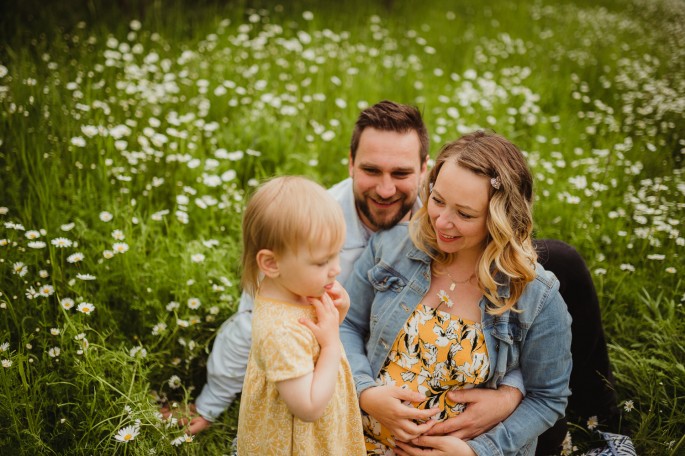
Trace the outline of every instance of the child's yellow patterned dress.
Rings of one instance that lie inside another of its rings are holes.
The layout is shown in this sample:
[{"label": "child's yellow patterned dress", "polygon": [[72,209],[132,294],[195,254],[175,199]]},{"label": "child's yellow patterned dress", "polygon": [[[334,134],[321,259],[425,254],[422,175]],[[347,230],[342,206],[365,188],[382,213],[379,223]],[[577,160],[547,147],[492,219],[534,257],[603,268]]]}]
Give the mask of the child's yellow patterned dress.
[{"label": "child's yellow patterned dress", "polygon": [[[464,404],[454,403],[447,399],[447,392],[454,389],[469,388],[486,381],[489,371],[489,359],[480,322],[468,321],[439,310],[421,304],[416,309],[396,338],[385,365],[381,370],[377,381],[378,385],[394,385],[420,392],[426,395],[426,400],[416,406],[422,409],[439,407],[441,411],[434,418],[441,421],[458,414],[464,410]],[[379,455],[392,454],[388,451],[395,446],[394,437],[375,419],[363,412],[363,423],[368,455]]]}]

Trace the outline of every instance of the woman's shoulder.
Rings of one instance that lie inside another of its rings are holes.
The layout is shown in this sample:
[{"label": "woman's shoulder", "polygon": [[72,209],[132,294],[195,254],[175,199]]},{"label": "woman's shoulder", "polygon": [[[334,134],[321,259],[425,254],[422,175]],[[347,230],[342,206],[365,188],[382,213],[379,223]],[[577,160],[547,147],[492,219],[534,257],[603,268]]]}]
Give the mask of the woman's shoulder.
[{"label": "woman's shoulder", "polygon": [[549,302],[562,299],[559,293],[559,282],[553,273],[544,269],[539,263],[536,263],[536,275],[535,279],[528,283],[517,303],[517,307],[524,312],[529,311],[537,313]]},{"label": "woman's shoulder", "polygon": [[541,287],[548,290],[557,289],[559,288],[559,282],[555,275],[550,271],[545,269],[541,264],[536,262],[535,268],[536,272],[536,277],[532,284],[534,286]]}]

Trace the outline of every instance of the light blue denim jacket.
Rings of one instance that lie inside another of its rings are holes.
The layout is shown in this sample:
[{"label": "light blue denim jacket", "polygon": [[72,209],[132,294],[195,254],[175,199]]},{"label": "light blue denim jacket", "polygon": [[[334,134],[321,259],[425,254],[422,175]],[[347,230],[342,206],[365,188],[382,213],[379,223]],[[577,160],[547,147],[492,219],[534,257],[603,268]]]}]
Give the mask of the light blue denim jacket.
[{"label": "light blue denim jacket", "polygon": [[[522,402],[508,418],[486,433],[467,442],[478,455],[533,455],[537,442],[537,436],[553,425],[564,413],[570,391],[568,386],[571,369],[571,319],[565,303],[558,292],[559,283],[554,275],[537,264],[537,278],[526,287],[516,306],[520,313],[509,311],[497,317],[485,312],[487,302],[484,297],[480,303],[483,327],[490,363],[490,371],[485,387],[496,388],[508,372],[520,368],[526,393]],[[376,386],[376,379],[400,330],[428,291],[431,277],[431,258],[415,247],[408,235],[408,223],[402,223],[389,230],[378,233],[371,238],[367,247],[355,264],[353,272],[344,284],[350,295],[351,305],[340,332],[346,354],[351,365],[358,394],[368,388]],[[499,297],[508,297],[509,286],[499,286],[498,291]]]}]

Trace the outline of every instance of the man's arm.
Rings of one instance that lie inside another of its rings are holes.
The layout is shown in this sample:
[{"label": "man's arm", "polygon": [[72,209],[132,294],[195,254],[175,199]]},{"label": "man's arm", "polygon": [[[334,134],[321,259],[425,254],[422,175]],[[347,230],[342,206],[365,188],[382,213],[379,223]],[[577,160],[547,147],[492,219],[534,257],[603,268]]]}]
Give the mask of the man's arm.
[{"label": "man's arm", "polygon": [[225,411],[242,389],[251,344],[252,318],[252,298],[244,292],[241,297],[240,306],[238,312],[223,324],[216,337],[208,362],[207,382],[196,400],[195,406],[199,415],[212,423],[220,414]]},{"label": "man's arm", "polygon": [[466,440],[476,437],[488,431],[511,415],[523,399],[523,395],[518,388],[502,384],[496,390],[484,388],[479,388],[455,390],[448,393],[448,398],[455,402],[466,404],[466,409],[460,414],[436,425],[426,435],[443,435],[448,434]]}]

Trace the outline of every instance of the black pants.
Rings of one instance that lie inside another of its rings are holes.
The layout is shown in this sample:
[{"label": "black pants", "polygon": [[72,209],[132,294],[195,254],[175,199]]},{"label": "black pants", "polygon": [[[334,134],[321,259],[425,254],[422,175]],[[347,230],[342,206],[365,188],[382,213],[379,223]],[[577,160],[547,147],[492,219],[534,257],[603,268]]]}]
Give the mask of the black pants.
[{"label": "black pants", "polygon": [[[545,269],[554,273],[560,282],[560,293],[567,305],[572,319],[572,342],[571,346],[573,365],[570,381],[571,395],[567,409],[567,416],[579,417],[585,420],[589,417],[596,415],[601,423],[607,425],[609,429],[614,429],[618,415],[616,394],[613,388],[614,378],[611,370],[601,318],[597,294],[589,271],[582,257],[572,246],[557,240],[536,240],[534,244],[538,254],[538,261]],[[562,418],[554,426],[539,437],[536,455],[558,455],[567,430],[566,418]]]}]

